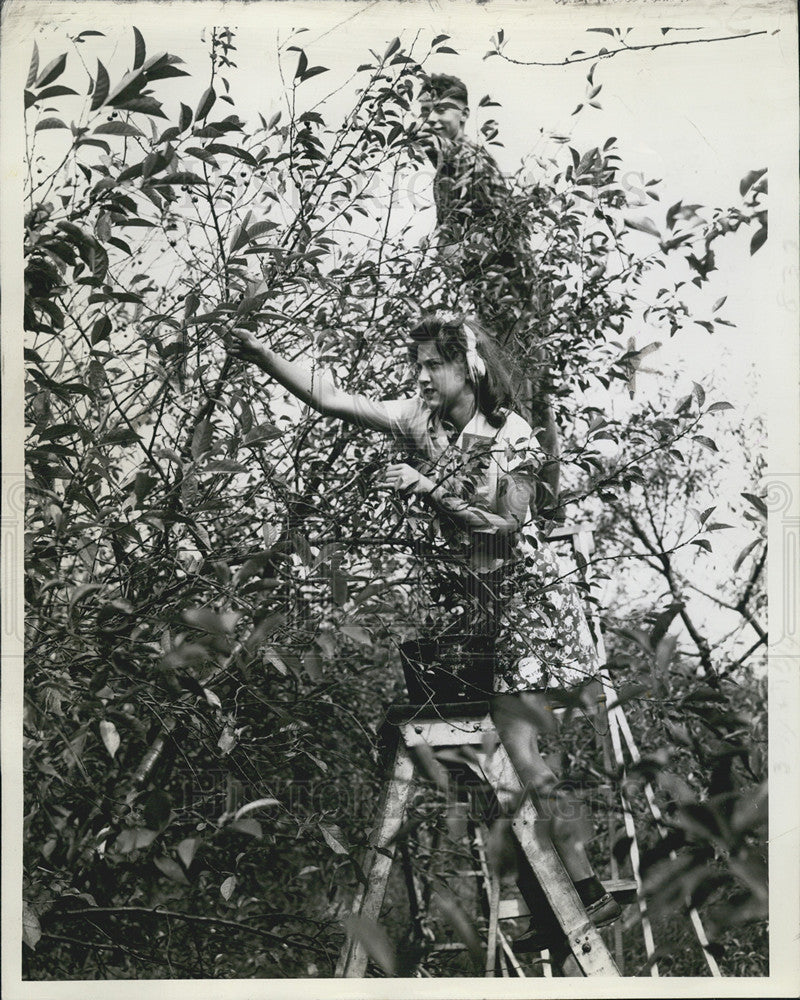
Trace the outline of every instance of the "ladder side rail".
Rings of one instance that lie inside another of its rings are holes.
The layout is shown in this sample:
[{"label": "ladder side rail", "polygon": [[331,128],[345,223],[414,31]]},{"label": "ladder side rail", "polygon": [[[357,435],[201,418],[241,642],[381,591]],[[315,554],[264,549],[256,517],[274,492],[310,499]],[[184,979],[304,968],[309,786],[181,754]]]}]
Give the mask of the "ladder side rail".
[{"label": "ladder side rail", "polygon": [[[475,824],[473,831],[473,841],[478,859],[484,894],[489,897],[490,913],[490,924],[492,916],[492,901],[490,896],[493,879],[489,866],[486,846],[487,840],[487,829],[484,823]],[[507,938],[499,924],[501,903],[498,892],[495,922],[496,926],[495,935],[500,949],[510,967],[518,977],[525,978],[525,974]],[[495,875],[494,880],[500,889],[500,877]],[[489,943],[492,939],[492,931],[490,926]],[[503,970],[504,975],[509,974]]]},{"label": "ladder side rail", "polygon": [[[690,898],[686,895],[685,902],[696,937],[701,947],[711,975],[715,977],[721,977],[722,973],[716,960],[708,948],[709,942],[702,920],[696,908],[691,903]],[[647,780],[644,785],[645,793],[649,808],[660,836],[665,839],[668,832],[663,823],[663,816],[655,798],[655,793],[651,783]],[[633,762],[636,763],[641,759],[628,722],[619,705],[615,714]],[[670,850],[669,857],[674,861],[677,857],[676,851]]]},{"label": "ladder side rail", "polygon": [[[402,825],[414,775],[414,764],[404,744],[399,742],[396,754],[393,775],[387,786],[386,793],[379,815],[373,850],[365,869],[366,887],[360,886],[351,912],[374,921],[378,921],[396,848],[396,837]],[[354,935],[349,934],[341,953],[335,977],[362,978],[366,972],[368,956],[363,946]]]},{"label": "ladder side rail", "polygon": [[[637,900],[639,908],[646,953],[650,967],[650,976],[659,977],[658,965],[655,959],[655,943],[643,889],[640,866],[640,857],[638,839],[631,809],[624,789],[620,789],[620,798],[626,834],[629,840],[629,855],[635,880],[637,884]],[[615,758],[619,767],[624,768],[625,764],[615,715],[611,712],[609,716],[611,737]]]},{"label": "ladder side rail", "polygon": [[[600,934],[587,915],[575,888],[551,842],[536,834],[538,815],[527,794],[519,806],[512,822],[512,827],[539,880],[546,897],[564,932],[570,948],[584,975],[619,976],[619,971]],[[487,779],[498,794],[504,789],[519,797],[522,792],[520,781],[504,748],[499,744],[492,755],[487,756],[483,764]]]},{"label": "ladder side rail", "polygon": [[[629,854],[633,875],[637,885],[637,899],[646,953],[650,969],[650,976],[659,977],[658,965],[655,959],[655,943],[644,894],[640,868],[640,853],[635,825],[629,803],[624,791],[620,788],[620,799],[625,830],[629,841]],[[603,665],[600,672],[600,680],[605,700],[606,717],[609,724],[609,736],[614,759],[621,770],[625,767],[616,709],[607,707],[618,699],[607,671]],[[583,571],[584,578],[588,580],[590,560],[595,545],[592,532],[578,533],[571,538],[574,551],[580,554],[584,562]],[[606,653],[599,615],[590,608],[589,615],[593,628],[595,643],[600,663],[605,665]]]},{"label": "ladder side rail", "polygon": [[[687,896],[686,905],[694,931],[712,976],[722,977],[722,973],[716,960],[708,949],[709,941],[699,914]],[[641,758],[626,716],[621,705],[617,704],[614,710],[616,721],[623,736],[633,762],[637,763]],[[588,577],[589,558],[594,550],[593,532],[590,526],[585,532],[577,532],[572,537],[573,548],[584,556],[587,570],[584,574]],[[655,794],[651,783],[647,780],[644,787],[649,808],[661,838],[666,837],[667,833],[662,821],[663,817],[655,799]],[[591,618],[596,636],[597,647],[601,662],[605,662],[605,647],[599,617],[596,612],[592,612]],[[604,689],[613,697],[614,702],[619,700],[607,671],[603,670]],[[678,856],[672,850],[669,855],[673,860]]]}]

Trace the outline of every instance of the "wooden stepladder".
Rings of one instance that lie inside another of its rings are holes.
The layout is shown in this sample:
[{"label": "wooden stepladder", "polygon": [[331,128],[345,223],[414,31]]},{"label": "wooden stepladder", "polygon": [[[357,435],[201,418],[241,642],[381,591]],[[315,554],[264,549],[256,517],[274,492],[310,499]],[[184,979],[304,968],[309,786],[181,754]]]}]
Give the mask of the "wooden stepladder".
[{"label": "wooden stepladder", "polygon": [[[366,885],[360,887],[353,905],[353,913],[373,921],[379,919],[394,856],[398,833],[402,827],[416,771],[414,759],[415,748],[427,746],[433,749],[473,747],[483,776],[501,804],[513,815],[512,826],[513,833],[539,881],[548,903],[563,931],[572,958],[567,967],[576,974],[586,976],[619,976],[619,970],[599,932],[591,922],[550,839],[537,834],[537,812],[528,795],[522,797],[522,787],[508,755],[497,739],[487,701],[460,705],[435,706],[436,717],[421,717],[419,706],[394,706],[387,719],[400,730],[392,775],[385,788],[369,855],[364,866]],[[337,977],[364,977],[369,957],[357,937],[350,937],[344,945],[336,971]],[[503,913],[497,885],[491,894],[486,974],[494,975],[498,917],[518,915],[519,911]],[[487,745],[495,747],[490,753],[484,749]]]},{"label": "wooden stepladder", "polygon": [[[398,834],[402,829],[416,770],[414,754],[426,746],[435,750],[460,747],[483,751],[470,755],[480,774],[512,819],[512,831],[538,879],[548,903],[562,929],[569,951],[560,964],[564,975],[619,976],[623,960],[621,920],[614,926],[614,959],[588,917],[556,851],[547,837],[541,838],[536,833],[537,813],[528,795],[519,808],[521,786],[510,759],[496,737],[487,702],[431,707],[424,718],[419,706],[393,706],[386,719],[399,728],[400,738],[390,779],[386,784],[365,867],[366,885],[359,888],[352,912],[378,922],[392,865]],[[609,788],[608,817],[609,857],[612,878],[603,885],[621,904],[637,902],[650,976],[658,976],[657,953],[640,871],[638,838],[631,807],[622,787],[619,802],[633,878],[620,878],[620,862],[614,850],[618,826]],[[530,912],[515,899],[501,900],[499,881],[491,872],[479,826],[472,831],[489,911],[485,974],[494,976],[496,965],[505,963],[509,975],[525,975],[500,927],[503,919],[524,916]],[[625,774],[628,757],[634,765],[640,757],[631,729],[606,667],[600,666],[597,739],[607,773]],[[592,524],[561,525],[550,532],[547,540],[571,548],[572,562],[583,579],[590,580],[594,545]],[[361,977],[367,972],[368,956],[358,940],[349,938],[340,954],[336,976]],[[721,975],[699,915],[689,899],[685,907],[712,977]],[[663,837],[668,833],[649,781],[643,787],[657,832]],[[606,659],[600,619],[596,611],[590,610],[589,616],[601,665]],[[551,967],[543,964],[545,976]],[[492,753],[485,748],[497,745]]]}]

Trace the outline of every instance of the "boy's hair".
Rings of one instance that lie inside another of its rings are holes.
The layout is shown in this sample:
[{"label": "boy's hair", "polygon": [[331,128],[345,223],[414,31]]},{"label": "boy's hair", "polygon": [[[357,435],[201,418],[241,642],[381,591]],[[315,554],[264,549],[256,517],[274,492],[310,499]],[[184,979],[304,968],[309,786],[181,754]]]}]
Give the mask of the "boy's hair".
[{"label": "boy's hair", "polygon": [[447,74],[433,74],[428,77],[428,86],[433,98],[437,100],[447,97],[461,102],[465,105],[469,104],[467,87],[458,77]]},{"label": "boy's hair", "polygon": [[[491,426],[498,428],[504,425],[508,412],[515,403],[511,377],[499,349],[492,338],[478,321],[470,317],[469,326],[476,335],[475,350],[483,360],[486,370],[475,385],[477,405]],[[442,357],[449,361],[466,359],[467,343],[463,315],[443,310],[424,313],[410,331],[409,356],[416,363],[418,346],[422,343],[433,342]]]}]

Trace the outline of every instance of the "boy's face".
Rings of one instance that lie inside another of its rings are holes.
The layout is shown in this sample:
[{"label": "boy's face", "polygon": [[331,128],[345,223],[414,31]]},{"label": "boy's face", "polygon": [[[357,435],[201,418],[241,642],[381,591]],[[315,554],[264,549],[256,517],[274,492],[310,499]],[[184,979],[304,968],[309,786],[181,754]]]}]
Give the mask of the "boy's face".
[{"label": "boy's face", "polygon": [[422,113],[429,126],[434,133],[449,139],[455,139],[463,132],[465,123],[469,113],[469,108],[462,100],[445,95],[438,97],[434,95],[430,95],[422,102]]}]

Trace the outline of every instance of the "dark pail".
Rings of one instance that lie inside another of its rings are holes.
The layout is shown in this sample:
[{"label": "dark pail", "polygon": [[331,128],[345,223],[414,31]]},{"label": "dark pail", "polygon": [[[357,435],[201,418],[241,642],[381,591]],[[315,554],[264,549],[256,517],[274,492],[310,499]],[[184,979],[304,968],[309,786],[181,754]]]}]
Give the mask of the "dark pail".
[{"label": "dark pail", "polygon": [[411,704],[442,704],[460,701],[474,701],[487,698],[492,694],[495,661],[494,640],[488,637],[467,635],[434,639],[411,640],[400,645],[399,650],[409,697]]}]

